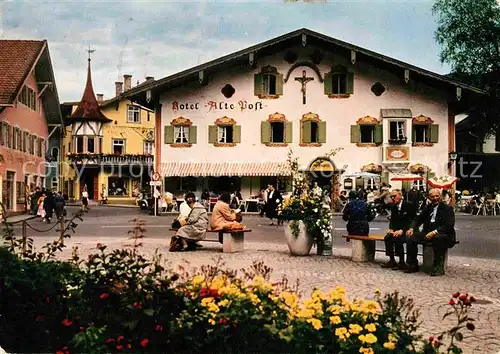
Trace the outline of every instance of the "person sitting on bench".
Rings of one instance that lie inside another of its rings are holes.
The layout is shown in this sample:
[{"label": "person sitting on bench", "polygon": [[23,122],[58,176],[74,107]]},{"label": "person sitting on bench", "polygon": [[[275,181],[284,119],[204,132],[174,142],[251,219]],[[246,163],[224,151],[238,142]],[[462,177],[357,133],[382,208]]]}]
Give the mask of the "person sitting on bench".
[{"label": "person sitting on bench", "polygon": [[[429,191],[428,196],[430,203],[425,206],[422,212],[416,219],[412,227],[407,232],[408,241],[407,244],[407,267],[406,273],[413,273],[418,271],[418,262],[417,258],[418,248],[418,244],[428,244],[432,245],[434,255],[433,270],[430,275],[436,276],[444,274],[445,252],[456,244],[456,233],[454,227],[455,221],[455,217],[453,208],[442,201],[439,189],[433,189]],[[422,232],[419,232],[419,226],[423,225]]]},{"label": "person sitting on bench", "polygon": [[219,198],[213,209],[212,214],[210,225],[212,230],[222,230],[243,229],[244,227],[239,221],[241,221],[241,212],[239,209],[235,210],[231,210],[229,204],[231,200],[231,197],[229,193],[222,193]]},{"label": "person sitting on bench", "polygon": [[[386,254],[389,258],[388,262],[383,264],[381,268],[390,268],[394,270],[406,270],[407,267],[405,262],[404,245],[406,241],[406,233],[411,227],[416,215],[416,210],[413,204],[402,199],[402,192],[399,190],[393,190],[391,193],[391,197],[393,205],[391,209],[391,216],[388,231],[384,238]],[[399,263],[396,263],[395,254],[399,259]]]},{"label": "person sitting on bench", "polygon": [[172,238],[170,246],[170,251],[174,252],[179,251],[192,250],[196,249],[196,242],[201,240],[205,237],[209,222],[208,214],[204,206],[197,202],[194,193],[186,193],[185,200],[191,210],[187,218],[181,221],[181,227],[177,230],[176,235]]},{"label": "person sitting on bench", "polygon": [[347,228],[348,235],[369,236],[369,222],[373,220],[374,216],[371,211],[370,207],[368,205],[364,200],[359,198],[359,194],[354,191],[349,191],[349,202],[344,209],[343,214],[343,220],[347,222],[346,228]]}]

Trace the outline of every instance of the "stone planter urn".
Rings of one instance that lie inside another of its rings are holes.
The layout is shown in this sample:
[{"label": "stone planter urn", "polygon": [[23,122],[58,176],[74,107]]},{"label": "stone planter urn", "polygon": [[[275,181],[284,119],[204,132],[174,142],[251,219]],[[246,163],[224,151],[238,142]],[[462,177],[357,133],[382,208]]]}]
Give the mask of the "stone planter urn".
[{"label": "stone planter urn", "polygon": [[295,220],[291,221],[284,221],[285,238],[291,254],[294,256],[305,256],[309,255],[311,249],[313,244],[313,236],[308,234],[305,224],[302,220]]}]

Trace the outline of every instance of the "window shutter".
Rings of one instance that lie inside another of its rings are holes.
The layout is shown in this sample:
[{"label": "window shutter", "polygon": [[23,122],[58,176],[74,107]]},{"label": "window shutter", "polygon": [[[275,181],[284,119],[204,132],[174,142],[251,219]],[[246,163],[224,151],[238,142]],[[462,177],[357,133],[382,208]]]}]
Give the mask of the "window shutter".
[{"label": "window shutter", "polygon": [[416,142],[416,129],[415,125],[412,125],[412,143],[415,144]]},{"label": "window shutter", "polygon": [[241,125],[234,125],[233,128],[233,142],[236,143],[241,143]]},{"label": "window shutter", "polygon": [[[402,189],[404,189],[406,193],[407,192],[411,189],[411,183],[413,182],[409,181],[402,181]],[[403,195],[404,198],[407,196]]]},{"label": "window shutter", "polygon": [[350,133],[351,137],[351,143],[359,143],[360,141],[361,134],[360,127],[359,125],[351,125],[351,129]]},{"label": "window shutter", "polygon": [[208,140],[209,144],[214,144],[217,142],[218,132],[218,126],[216,125],[209,125],[209,135]]},{"label": "window shutter", "polygon": [[285,139],[285,143],[292,143],[293,141],[293,122],[286,122],[284,125],[284,131],[285,129],[284,135]]},{"label": "window shutter", "polygon": [[283,75],[281,74],[276,74],[276,94],[279,95],[283,95]]},{"label": "window shutter", "polygon": [[269,143],[271,140],[271,126],[269,122],[264,121],[262,122],[261,123],[261,143]]},{"label": "window shutter", "polygon": [[305,121],[301,122],[301,129],[302,143],[311,143],[311,125],[312,127],[311,121]]},{"label": "window shutter", "polygon": [[383,172],[381,173],[381,177],[380,184],[382,185],[384,183],[387,185],[389,185],[389,172]]},{"label": "window shutter", "polygon": [[329,73],[325,73],[324,82],[324,93],[325,95],[329,95],[332,94],[333,89],[332,88],[332,74],[330,71]]},{"label": "window shutter", "polygon": [[354,78],[354,73],[350,72],[349,72],[345,75],[347,75],[346,80],[346,93],[349,94],[353,94]]},{"label": "window shutter", "polygon": [[379,144],[381,144],[383,141],[383,126],[380,124],[378,124],[374,126],[374,143]]},{"label": "window shutter", "polygon": [[430,125],[430,142],[433,143],[438,143],[439,139],[439,125],[435,124],[431,124],[433,125]]},{"label": "window shutter", "polygon": [[263,75],[261,74],[254,74],[254,95],[258,96],[263,94]]},{"label": "window shutter", "polygon": [[326,121],[320,121],[318,125],[318,142],[321,143],[326,143]]},{"label": "window shutter", "polygon": [[172,144],[174,141],[174,126],[165,126],[164,129],[164,143],[167,144]]},{"label": "window shutter", "polygon": [[188,129],[189,136],[188,139],[188,143],[191,144],[196,144],[197,142],[197,127],[195,126],[190,126]]}]

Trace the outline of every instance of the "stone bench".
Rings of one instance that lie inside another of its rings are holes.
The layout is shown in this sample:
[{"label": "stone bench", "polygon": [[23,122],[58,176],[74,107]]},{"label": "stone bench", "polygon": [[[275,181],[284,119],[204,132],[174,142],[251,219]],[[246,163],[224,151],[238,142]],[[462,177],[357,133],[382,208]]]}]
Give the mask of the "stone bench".
[{"label": "stone bench", "polygon": [[[221,230],[217,230],[207,229],[207,234],[218,234],[218,239],[207,238],[203,239],[197,242],[218,242],[222,244],[224,253],[230,253],[243,252],[244,248],[244,234],[253,231],[250,229],[244,229],[235,231]],[[170,228],[171,231],[177,231],[177,229]]]},{"label": "stone bench", "polygon": [[[348,242],[352,241],[352,260],[356,262],[362,262],[373,261],[375,257],[375,252],[385,252],[385,250],[380,249],[376,249],[376,242],[379,241],[384,242],[385,235],[375,234],[366,236],[354,235],[341,235]],[[431,245],[423,245],[423,250],[422,254],[418,254],[423,257],[422,267],[423,271],[427,273],[431,271],[433,267],[434,257],[433,249]],[[445,270],[446,270],[448,258],[448,250],[445,253]],[[455,244],[460,243],[457,240]]]}]

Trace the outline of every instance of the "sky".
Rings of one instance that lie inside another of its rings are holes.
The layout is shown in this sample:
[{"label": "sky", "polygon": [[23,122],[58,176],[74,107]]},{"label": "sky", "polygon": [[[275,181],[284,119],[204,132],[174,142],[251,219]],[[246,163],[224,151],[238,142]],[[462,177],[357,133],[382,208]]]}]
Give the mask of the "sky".
[{"label": "sky", "polygon": [[107,1],[0,1],[0,39],[48,39],[60,101],[80,101],[85,84],[88,48],[96,49],[92,56],[92,68],[94,92],[104,94],[105,99],[113,97],[115,92],[115,81],[121,81],[124,74],[132,75],[133,86],[144,81],[146,76],[152,76],[158,79],[244,48],[304,27],[441,74],[449,73],[449,67],[440,63],[439,58],[440,49],[434,39],[436,20],[431,11],[432,1],[423,0],[361,1],[350,0],[338,1],[328,0],[309,3],[276,1]]}]

